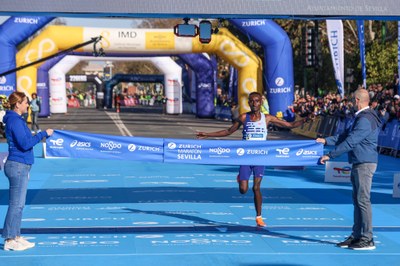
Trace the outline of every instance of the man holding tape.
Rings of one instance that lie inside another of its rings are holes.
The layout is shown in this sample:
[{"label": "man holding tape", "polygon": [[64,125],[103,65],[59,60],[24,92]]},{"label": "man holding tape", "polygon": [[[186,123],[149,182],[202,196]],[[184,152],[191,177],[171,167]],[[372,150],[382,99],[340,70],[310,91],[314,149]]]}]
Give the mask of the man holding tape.
[{"label": "man holding tape", "polygon": [[325,145],[336,145],[334,149],[319,159],[323,165],[327,160],[335,158],[347,152],[349,163],[353,164],[351,172],[351,180],[353,192],[354,218],[352,233],[346,240],[337,244],[338,247],[356,250],[372,250],[376,248],[373,240],[372,215],[372,211],[370,197],[372,178],[377,168],[378,156],[377,144],[381,123],[375,111],[369,108],[369,95],[367,90],[361,88],[356,90],[354,94],[353,105],[356,109],[355,120],[349,131],[337,136],[331,136],[327,138],[317,138],[316,141]]}]

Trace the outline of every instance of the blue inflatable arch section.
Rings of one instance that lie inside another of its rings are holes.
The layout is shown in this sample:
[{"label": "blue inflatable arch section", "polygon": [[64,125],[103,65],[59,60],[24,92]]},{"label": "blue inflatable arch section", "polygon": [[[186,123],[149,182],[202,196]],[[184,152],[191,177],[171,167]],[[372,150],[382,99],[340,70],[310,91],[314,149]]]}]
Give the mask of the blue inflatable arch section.
[{"label": "blue inflatable arch section", "polygon": [[274,21],[265,19],[234,19],[229,20],[239,29],[246,34],[250,35],[255,40],[264,47],[264,78],[266,91],[271,115],[277,115],[280,111],[286,120],[293,120],[293,117],[289,110],[288,106],[292,106],[294,99],[294,89],[293,56],[292,46],[289,38],[286,32],[277,24]]},{"label": "blue inflatable arch section", "polygon": [[[51,17],[36,17],[25,16],[23,17],[11,17],[4,22],[0,27],[0,49],[1,53],[0,60],[0,73],[16,68],[16,58],[17,46],[52,20],[55,18]],[[0,94],[8,96],[14,91],[16,90],[16,74],[15,72],[0,78]]]},{"label": "blue inflatable arch section", "polygon": [[196,113],[197,117],[203,118],[210,117],[214,117],[215,113],[214,98],[214,67],[211,61],[201,54],[180,54],[179,57],[187,64],[192,68],[195,73],[196,81]]}]

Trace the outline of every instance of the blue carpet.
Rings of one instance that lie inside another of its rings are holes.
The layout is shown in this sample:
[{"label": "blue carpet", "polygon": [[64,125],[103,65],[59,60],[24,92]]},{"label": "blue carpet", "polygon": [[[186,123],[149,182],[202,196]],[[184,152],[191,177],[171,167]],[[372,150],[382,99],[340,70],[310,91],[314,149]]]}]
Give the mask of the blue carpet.
[{"label": "blue carpet", "polygon": [[[344,239],[351,231],[352,220],[351,185],[347,183],[324,183],[324,166],[310,167],[304,169],[266,168],[263,184],[263,213],[269,227],[263,229],[255,228],[253,198],[251,190],[244,196],[238,192],[236,178],[238,166],[163,164],[123,161],[78,159],[43,159],[41,150],[36,148],[36,162],[31,172],[27,201],[23,218],[23,233],[38,245],[34,249],[21,252],[0,251],[0,265],[7,265],[187,265],[247,265],[251,266],[276,265],[398,265],[400,260],[400,199],[392,198],[393,176],[397,171],[400,160],[386,156],[380,156],[380,162],[373,184],[372,197],[375,241],[377,249],[373,251],[354,251],[337,248],[333,244]],[[8,183],[2,171],[0,177],[0,217],[4,218],[7,206],[7,195]]]}]

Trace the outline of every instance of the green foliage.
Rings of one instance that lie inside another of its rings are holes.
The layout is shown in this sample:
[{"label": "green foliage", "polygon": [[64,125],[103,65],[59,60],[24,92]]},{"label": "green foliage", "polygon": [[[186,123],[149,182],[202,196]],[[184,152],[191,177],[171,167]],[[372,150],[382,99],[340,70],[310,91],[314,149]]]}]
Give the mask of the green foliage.
[{"label": "green foliage", "polygon": [[393,77],[393,73],[397,70],[397,42],[393,41],[386,41],[385,45],[383,45],[378,41],[373,42],[369,48],[366,54],[367,70],[367,84],[376,83],[380,83],[385,84],[391,81]]}]

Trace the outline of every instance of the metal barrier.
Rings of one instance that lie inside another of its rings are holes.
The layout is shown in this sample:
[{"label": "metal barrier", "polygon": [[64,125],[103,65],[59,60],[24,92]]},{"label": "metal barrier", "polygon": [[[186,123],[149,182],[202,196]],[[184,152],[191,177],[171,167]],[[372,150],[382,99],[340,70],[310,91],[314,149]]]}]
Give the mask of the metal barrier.
[{"label": "metal barrier", "polygon": [[[311,138],[324,137],[341,134],[351,127],[354,121],[354,117],[350,116],[318,116],[315,120],[308,123],[304,124],[300,127],[292,129],[294,133]],[[400,121],[394,119],[383,126],[378,138],[378,142],[379,152],[387,154],[396,157],[400,155]],[[296,119],[300,119],[299,117]]]}]

